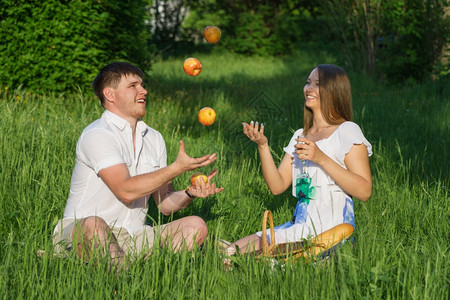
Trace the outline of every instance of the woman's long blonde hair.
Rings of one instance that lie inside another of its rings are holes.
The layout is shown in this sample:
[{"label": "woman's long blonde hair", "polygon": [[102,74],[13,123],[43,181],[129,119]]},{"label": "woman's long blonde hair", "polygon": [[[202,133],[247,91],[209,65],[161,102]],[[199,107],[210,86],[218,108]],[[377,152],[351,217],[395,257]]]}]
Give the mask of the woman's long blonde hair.
[{"label": "woman's long blonde hair", "polygon": [[[330,64],[321,64],[316,67],[318,71],[319,79],[319,84],[320,104],[322,115],[326,122],[332,125],[338,125],[346,121],[353,121],[352,103],[351,88],[350,81],[346,72],[341,67]],[[313,124],[313,113],[308,107],[304,106],[304,135],[306,135]]]}]

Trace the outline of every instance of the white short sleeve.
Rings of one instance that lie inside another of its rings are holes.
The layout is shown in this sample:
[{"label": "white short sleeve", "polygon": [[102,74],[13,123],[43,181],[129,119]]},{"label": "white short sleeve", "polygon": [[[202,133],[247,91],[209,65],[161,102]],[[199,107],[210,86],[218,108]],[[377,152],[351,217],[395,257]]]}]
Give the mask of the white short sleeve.
[{"label": "white short sleeve", "polygon": [[117,164],[126,163],[124,160],[119,143],[115,138],[112,133],[104,129],[94,129],[86,132],[79,139],[77,146],[77,155],[81,162],[93,169],[96,174],[103,169]]},{"label": "white short sleeve", "polygon": [[345,156],[351,149],[355,145],[364,144],[367,148],[369,157],[372,155],[372,147],[368,140],[364,136],[360,128],[357,124],[353,122],[347,121],[340,125],[337,130],[337,134],[336,138],[340,141],[335,145],[340,145],[336,149],[336,155],[338,160],[342,162],[344,161]]},{"label": "white short sleeve", "polygon": [[296,150],[295,146],[297,142],[296,139],[303,134],[303,128],[301,128],[296,131],[291,138],[291,139],[288,145],[282,149],[286,152],[286,153],[292,155],[290,156],[295,156],[295,150]]}]

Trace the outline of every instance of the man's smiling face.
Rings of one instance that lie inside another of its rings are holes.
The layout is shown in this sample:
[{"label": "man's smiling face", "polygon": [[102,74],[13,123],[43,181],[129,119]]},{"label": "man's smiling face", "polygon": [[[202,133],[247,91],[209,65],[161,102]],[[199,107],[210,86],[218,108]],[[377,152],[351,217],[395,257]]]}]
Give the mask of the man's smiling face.
[{"label": "man's smiling face", "polygon": [[107,97],[110,101],[110,105],[108,109],[130,122],[135,122],[146,114],[146,98],[147,90],[143,86],[142,78],[136,75],[127,75],[122,77],[116,88],[110,87],[109,95]]}]

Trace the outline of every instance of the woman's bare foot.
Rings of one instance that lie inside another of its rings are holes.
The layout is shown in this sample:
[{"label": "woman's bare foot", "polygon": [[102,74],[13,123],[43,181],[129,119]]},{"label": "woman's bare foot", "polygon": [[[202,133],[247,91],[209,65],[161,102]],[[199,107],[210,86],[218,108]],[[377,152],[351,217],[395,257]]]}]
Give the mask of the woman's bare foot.
[{"label": "woman's bare foot", "polygon": [[226,257],[224,258],[223,263],[226,271],[231,271],[232,269],[232,262],[230,258],[228,257],[235,255],[236,253],[236,248],[232,247],[234,246],[230,246],[225,249],[224,253]]}]

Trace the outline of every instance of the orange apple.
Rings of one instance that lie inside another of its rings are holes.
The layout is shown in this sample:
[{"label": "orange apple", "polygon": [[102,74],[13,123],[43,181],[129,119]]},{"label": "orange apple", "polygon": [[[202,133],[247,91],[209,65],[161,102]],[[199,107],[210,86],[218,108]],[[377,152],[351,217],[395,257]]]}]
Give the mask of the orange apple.
[{"label": "orange apple", "polygon": [[190,76],[195,76],[199,75],[202,70],[202,65],[199,59],[190,57],[186,59],[183,64],[183,68],[186,74],[187,74]]},{"label": "orange apple", "polygon": [[200,186],[201,182],[200,183],[200,178],[203,178],[203,180],[205,183],[205,185],[208,181],[208,178],[204,173],[200,172],[196,172],[191,176],[190,181],[192,186]]},{"label": "orange apple", "polygon": [[221,31],[218,27],[214,26],[207,26],[204,31],[204,35],[205,39],[209,42],[208,43],[216,44],[215,43],[219,42],[219,41],[221,37]]},{"label": "orange apple", "polygon": [[213,124],[215,120],[216,116],[216,113],[213,108],[207,107],[205,107],[201,109],[198,114],[198,119],[200,123],[206,126],[209,126]]}]

